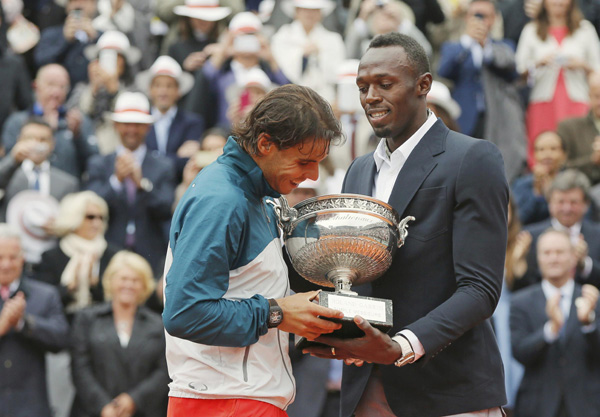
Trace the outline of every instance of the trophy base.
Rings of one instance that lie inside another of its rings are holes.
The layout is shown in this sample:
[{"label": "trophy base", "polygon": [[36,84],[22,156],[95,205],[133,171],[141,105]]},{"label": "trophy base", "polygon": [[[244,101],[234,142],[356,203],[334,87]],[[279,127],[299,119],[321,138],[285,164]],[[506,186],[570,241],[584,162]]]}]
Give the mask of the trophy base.
[{"label": "trophy base", "polygon": [[[328,292],[322,291],[319,295],[319,305],[342,311],[345,316],[341,319],[336,319],[324,318],[324,319],[343,324],[341,328],[325,336],[346,339],[362,337],[364,332],[360,330],[354,321],[354,316],[358,315],[369,321],[372,326],[385,333],[389,331],[393,324],[392,311],[392,301],[387,299],[349,295],[337,292]],[[313,346],[324,346],[324,344],[308,340],[303,337],[297,339],[295,345],[296,349],[302,349]]]}]

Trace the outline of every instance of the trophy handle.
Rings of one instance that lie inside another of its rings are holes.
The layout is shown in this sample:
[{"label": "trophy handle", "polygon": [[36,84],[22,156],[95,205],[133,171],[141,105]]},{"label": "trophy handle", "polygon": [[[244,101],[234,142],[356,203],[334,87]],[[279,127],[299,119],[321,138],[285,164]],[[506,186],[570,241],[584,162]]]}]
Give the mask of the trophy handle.
[{"label": "trophy handle", "polygon": [[406,217],[400,221],[399,226],[398,226],[400,234],[400,238],[398,244],[398,248],[402,247],[408,234],[408,222],[416,220],[414,216],[408,216]]},{"label": "trophy handle", "polygon": [[276,215],[279,227],[283,230],[284,234],[287,235],[291,233],[293,229],[292,224],[297,218],[297,211],[295,208],[291,208],[285,197],[283,195],[277,199],[270,199],[266,201],[268,204],[272,205]]}]

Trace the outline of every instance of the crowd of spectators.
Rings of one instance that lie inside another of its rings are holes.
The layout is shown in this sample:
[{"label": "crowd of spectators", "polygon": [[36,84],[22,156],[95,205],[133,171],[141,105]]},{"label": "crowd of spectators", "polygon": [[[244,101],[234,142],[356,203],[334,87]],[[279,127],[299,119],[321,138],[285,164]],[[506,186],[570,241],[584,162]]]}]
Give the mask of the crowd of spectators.
[{"label": "crowd of spectators", "polygon": [[[161,320],[162,274],[172,211],[196,174],[219,156],[230,132],[260,98],[277,85],[294,83],[312,87],[332,104],[348,139],[321,164],[319,181],[302,184],[290,201],[340,191],[345,171],[354,158],[375,149],[380,138],[375,137],[361,107],[355,82],[360,57],[374,36],[395,31],[414,37],[429,55],[434,79],[427,106],[451,129],[497,144],[504,158],[507,178],[512,190],[503,295],[492,319],[504,361],[509,413],[519,416],[600,416],[600,337],[592,316],[578,317],[583,301],[570,303],[572,320],[554,296],[540,302],[535,287],[562,286],[564,278],[554,280],[543,251],[573,250],[575,289],[593,312],[598,297],[588,286],[600,285],[600,0],[0,0],[0,366],[0,417],[39,416],[164,416],[168,382]],[[290,417],[328,417],[336,415],[342,364],[292,353],[298,388],[297,402],[288,409]],[[537,407],[535,393],[548,391],[558,399],[553,409]],[[589,395],[573,395],[568,380],[585,379]],[[528,318],[527,303],[542,303],[536,320]],[[569,237],[566,250],[560,236],[544,235],[551,227]],[[575,348],[584,364],[568,371]],[[561,335],[562,325],[576,327]]]}]

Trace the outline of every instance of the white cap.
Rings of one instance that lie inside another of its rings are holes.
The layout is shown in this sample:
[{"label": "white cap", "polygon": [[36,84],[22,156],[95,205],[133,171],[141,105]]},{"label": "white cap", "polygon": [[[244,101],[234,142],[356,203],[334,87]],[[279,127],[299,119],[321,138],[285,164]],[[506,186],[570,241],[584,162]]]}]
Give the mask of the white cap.
[{"label": "white cap", "polygon": [[143,91],[148,92],[152,80],[157,76],[168,76],[173,78],[178,82],[180,94],[182,96],[188,93],[192,88],[194,84],[194,78],[191,74],[184,72],[176,60],[169,56],[164,55],[157,58],[151,67],[147,70],[139,73],[136,77],[136,85]]},{"label": "white cap", "polygon": [[244,34],[260,32],[262,28],[262,23],[259,17],[255,14],[251,12],[240,12],[233,17],[229,24],[229,31],[236,35],[246,33]]},{"label": "white cap", "polygon": [[337,84],[344,84],[348,83],[353,85],[356,84],[356,79],[358,72],[359,63],[360,61],[356,59],[346,59],[338,66],[336,74],[337,76]]},{"label": "white cap", "polygon": [[150,114],[150,107],[148,99],[144,94],[137,92],[122,92],[117,98],[114,111],[111,116],[111,121],[123,123],[133,123],[150,124],[154,123],[154,119]]},{"label": "white cap", "polygon": [[242,79],[241,83],[244,87],[248,87],[252,86],[259,87],[267,91],[271,90],[272,85],[271,81],[265,72],[259,68],[251,68]]},{"label": "white cap", "polygon": [[313,9],[320,9],[323,17],[329,14],[333,11],[335,7],[335,3],[330,0],[286,0],[282,2],[281,7],[285,14],[292,18],[295,18],[295,14],[296,8]]},{"label": "white cap", "polygon": [[129,65],[135,65],[141,58],[141,51],[137,48],[131,45],[129,40],[126,35],[121,32],[112,30],[114,31],[107,31],[100,36],[95,45],[91,45],[85,48],[84,53],[89,60],[95,59],[98,55],[99,51],[105,49],[110,49],[115,50],[120,54],[124,56]]},{"label": "white cap", "polygon": [[444,108],[452,118],[456,120],[460,117],[461,113],[461,109],[459,104],[452,98],[448,87],[444,84],[438,81],[433,80],[430,91],[427,96],[427,102],[429,102],[440,107]]},{"label": "white cap", "polygon": [[176,15],[189,17],[207,21],[218,21],[228,16],[232,10],[228,7],[219,7],[219,0],[186,0],[184,5],[175,6],[173,10]]}]

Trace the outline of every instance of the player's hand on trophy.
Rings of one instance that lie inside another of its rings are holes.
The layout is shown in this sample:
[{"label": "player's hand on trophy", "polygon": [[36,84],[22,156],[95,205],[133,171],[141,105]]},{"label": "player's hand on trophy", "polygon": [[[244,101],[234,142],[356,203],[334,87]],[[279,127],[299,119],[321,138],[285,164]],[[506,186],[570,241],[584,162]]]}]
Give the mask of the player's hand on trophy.
[{"label": "player's hand on trophy", "polygon": [[364,362],[368,362],[384,364],[393,364],[402,354],[399,344],[391,339],[387,334],[371,326],[368,321],[359,316],[355,316],[354,321],[357,325],[365,334],[363,337],[349,339],[345,339],[330,337],[325,335],[314,340],[328,346],[313,346],[303,349],[303,353],[308,353],[314,356],[331,359],[344,359],[347,364],[353,364],[360,367]]},{"label": "player's hand on trophy", "polygon": [[276,300],[283,312],[283,319],[278,328],[284,331],[305,337],[309,340],[314,340],[322,334],[330,333],[340,328],[341,324],[326,320],[320,317],[336,318],[341,319],[345,315],[340,311],[318,305],[311,301],[317,298],[320,291],[311,291],[313,292],[300,293]]}]

